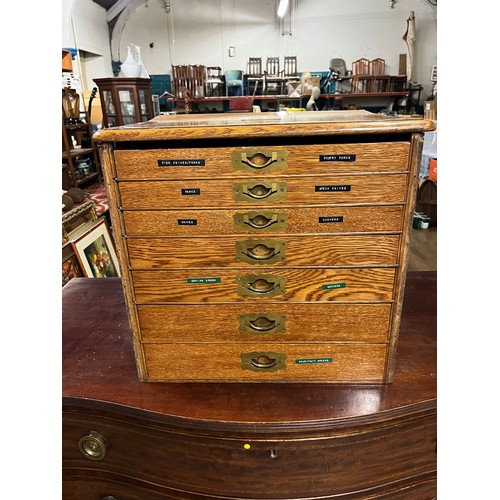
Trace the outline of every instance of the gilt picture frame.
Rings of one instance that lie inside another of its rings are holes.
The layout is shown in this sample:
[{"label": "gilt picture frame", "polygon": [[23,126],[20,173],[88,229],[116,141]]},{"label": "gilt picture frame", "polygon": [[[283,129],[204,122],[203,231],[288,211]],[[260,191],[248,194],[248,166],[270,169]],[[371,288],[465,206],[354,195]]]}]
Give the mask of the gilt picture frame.
[{"label": "gilt picture frame", "polygon": [[81,235],[72,242],[75,254],[79,260],[81,268],[85,276],[90,278],[119,277],[121,276],[117,257],[114,245],[107,222],[106,218],[100,218],[96,222],[89,230]]}]

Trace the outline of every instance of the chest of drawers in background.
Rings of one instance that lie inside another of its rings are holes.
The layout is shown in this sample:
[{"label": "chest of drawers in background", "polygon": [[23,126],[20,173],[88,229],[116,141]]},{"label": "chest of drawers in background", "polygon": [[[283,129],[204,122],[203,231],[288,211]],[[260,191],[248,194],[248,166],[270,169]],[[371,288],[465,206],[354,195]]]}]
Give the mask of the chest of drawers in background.
[{"label": "chest of drawers in background", "polygon": [[392,381],[407,262],[407,253],[424,132],[435,128],[432,121],[388,118],[366,112],[330,112],[165,116],[141,124],[102,130],[95,134],[106,179],[114,237],[121,268],[124,292],[132,331],[139,378],[143,381],[202,381],[383,383]]}]

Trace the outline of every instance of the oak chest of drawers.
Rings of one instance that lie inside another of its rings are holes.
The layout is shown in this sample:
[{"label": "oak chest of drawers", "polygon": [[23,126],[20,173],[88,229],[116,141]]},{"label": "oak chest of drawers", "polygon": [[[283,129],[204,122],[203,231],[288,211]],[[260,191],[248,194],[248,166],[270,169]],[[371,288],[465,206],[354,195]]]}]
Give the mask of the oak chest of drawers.
[{"label": "oak chest of drawers", "polygon": [[95,134],[105,175],[111,217],[134,344],[138,374],[141,381],[288,382],[384,383],[392,381],[407,264],[407,253],[424,132],[435,128],[432,121],[388,118],[366,112],[328,112],[163,116],[145,123],[102,130]]}]

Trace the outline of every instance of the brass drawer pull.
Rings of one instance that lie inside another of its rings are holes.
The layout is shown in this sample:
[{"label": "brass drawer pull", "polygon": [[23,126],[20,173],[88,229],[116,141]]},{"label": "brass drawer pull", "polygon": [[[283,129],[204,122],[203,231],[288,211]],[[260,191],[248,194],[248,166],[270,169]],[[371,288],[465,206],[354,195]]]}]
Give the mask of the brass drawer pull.
[{"label": "brass drawer pull", "polygon": [[284,354],[268,352],[254,352],[250,353],[241,353],[241,368],[254,371],[274,371],[284,369],[286,368],[285,362],[286,358]]},{"label": "brass drawer pull", "polygon": [[104,459],[106,455],[108,445],[104,438],[101,435],[94,431],[90,431],[87,435],[81,437],[78,443],[79,449],[83,456],[91,460],[96,461],[100,461]]},{"label": "brass drawer pull", "polygon": [[277,363],[277,359],[275,358],[270,358],[266,355],[262,355],[257,358],[252,358],[251,361],[252,365],[257,368],[261,368],[265,369],[275,367]]},{"label": "brass drawer pull", "polygon": [[287,190],[287,182],[254,182],[252,183],[237,183],[233,185],[234,193],[233,197],[235,201],[255,201],[253,200],[262,201],[276,201],[286,199],[287,195],[286,188]]},{"label": "brass drawer pull", "polygon": [[260,296],[271,297],[285,293],[285,285],[286,279],[285,277],[269,275],[249,275],[237,278],[238,287],[237,288],[238,293],[243,296],[259,297]]},{"label": "brass drawer pull", "polygon": [[269,239],[267,240],[248,240],[236,243],[236,261],[243,261],[252,264],[270,264],[279,261],[284,261],[285,257],[284,252],[286,243]]},{"label": "brass drawer pull", "polygon": [[284,150],[280,150],[248,148],[243,150],[233,150],[231,153],[231,161],[234,170],[240,170],[248,172],[263,171],[270,172],[278,170],[285,170],[288,166],[288,151]]},{"label": "brass drawer pull", "polygon": [[266,156],[266,154],[259,152],[254,154],[250,157],[248,157],[246,152],[241,152],[241,162],[246,164],[255,169],[262,169],[267,167],[278,160],[278,155],[276,151],[272,151],[271,156]]},{"label": "brass drawer pull", "polygon": [[283,314],[269,313],[257,313],[241,314],[239,318],[240,326],[240,332],[245,333],[265,335],[280,333],[285,331],[285,322],[286,318]]},{"label": "brass drawer pull", "polygon": [[245,230],[256,230],[260,231],[272,228],[274,230],[285,230],[286,228],[287,214],[270,212],[250,212],[248,213],[238,213],[233,216],[236,229]]}]

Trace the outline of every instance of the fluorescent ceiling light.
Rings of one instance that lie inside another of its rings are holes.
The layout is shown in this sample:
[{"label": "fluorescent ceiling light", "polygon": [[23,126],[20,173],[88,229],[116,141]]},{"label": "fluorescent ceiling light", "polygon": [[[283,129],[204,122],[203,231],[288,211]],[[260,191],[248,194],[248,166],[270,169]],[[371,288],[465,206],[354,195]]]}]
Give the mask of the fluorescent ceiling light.
[{"label": "fluorescent ceiling light", "polygon": [[285,13],[288,6],[289,0],[280,0],[277,13],[278,17],[283,17]]}]

